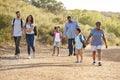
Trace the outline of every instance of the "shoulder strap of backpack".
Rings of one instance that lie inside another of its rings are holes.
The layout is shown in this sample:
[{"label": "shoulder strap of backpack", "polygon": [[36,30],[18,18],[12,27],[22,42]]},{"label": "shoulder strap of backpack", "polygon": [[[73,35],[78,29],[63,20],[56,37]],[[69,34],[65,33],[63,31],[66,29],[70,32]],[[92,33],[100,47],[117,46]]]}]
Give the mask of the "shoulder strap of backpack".
[{"label": "shoulder strap of backpack", "polygon": [[14,27],[15,18],[13,19],[13,23],[12,27]]},{"label": "shoulder strap of backpack", "polygon": [[23,20],[21,18],[21,29],[23,26]]},{"label": "shoulder strap of backpack", "polygon": [[82,37],[82,35],[79,35],[79,38],[81,42],[83,42]]}]

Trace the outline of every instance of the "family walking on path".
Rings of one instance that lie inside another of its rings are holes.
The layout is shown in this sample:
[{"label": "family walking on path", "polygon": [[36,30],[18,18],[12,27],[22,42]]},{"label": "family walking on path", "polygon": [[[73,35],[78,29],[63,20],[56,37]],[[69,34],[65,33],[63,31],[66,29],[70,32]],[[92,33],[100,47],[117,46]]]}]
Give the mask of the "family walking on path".
[{"label": "family walking on path", "polygon": [[[101,61],[102,53],[101,53],[103,42],[103,40],[107,49],[107,44],[105,36],[104,31],[101,27],[101,22],[99,21],[95,22],[96,27],[95,28],[91,30],[90,34],[87,39],[82,33],[81,35],[81,30],[79,25],[78,25],[77,21],[73,20],[71,16],[68,16],[67,19],[68,21],[65,23],[65,27],[62,35],[62,32],[60,30],[60,26],[56,26],[54,29],[53,44],[54,42],[53,52],[52,56],[54,56],[56,51],[55,51],[57,48],[57,56],[60,56],[59,48],[63,38],[66,40],[67,38],[68,40],[68,46],[69,52],[68,56],[72,56],[72,55],[76,56],[76,60],[75,63],[83,62],[83,51],[84,49],[89,43],[90,38],[92,38],[91,41],[91,49],[93,57],[93,64],[97,63],[96,62],[96,53],[98,53],[98,65],[100,66],[102,65]],[[27,45],[28,58],[30,59],[31,57],[31,47],[33,51],[33,57],[35,57],[35,51],[34,38],[37,33],[36,32],[35,26],[34,19],[32,15],[30,15],[26,18],[26,22],[25,22],[21,19],[21,15],[19,11],[17,11],[16,14],[16,19],[15,17],[12,21],[11,34],[14,39],[15,43],[15,58],[17,58],[18,60],[20,53],[20,49],[19,49],[21,37],[22,35],[22,31],[24,34],[26,39]]]}]

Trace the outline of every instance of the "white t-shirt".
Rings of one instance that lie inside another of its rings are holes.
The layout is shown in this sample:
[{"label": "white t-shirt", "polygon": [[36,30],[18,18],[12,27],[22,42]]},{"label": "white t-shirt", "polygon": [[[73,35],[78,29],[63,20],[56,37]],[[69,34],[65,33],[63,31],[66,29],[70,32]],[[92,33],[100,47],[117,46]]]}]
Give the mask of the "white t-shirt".
[{"label": "white t-shirt", "polygon": [[32,31],[30,32],[26,32],[26,34],[34,34],[34,31],[33,31],[35,24],[25,24],[25,27],[28,31],[32,26]]},{"label": "white t-shirt", "polygon": [[56,42],[60,42],[60,33],[58,33],[56,32],[55,36],[55,40]]},{"label": "white t-shirt", "polygon": [[13,28],[13,35],[14,37],[21,36],[22,36],[22,30],[21,23],[21,19],[15,19],[14,24],[12,19],[12,25],[14,25]]}]

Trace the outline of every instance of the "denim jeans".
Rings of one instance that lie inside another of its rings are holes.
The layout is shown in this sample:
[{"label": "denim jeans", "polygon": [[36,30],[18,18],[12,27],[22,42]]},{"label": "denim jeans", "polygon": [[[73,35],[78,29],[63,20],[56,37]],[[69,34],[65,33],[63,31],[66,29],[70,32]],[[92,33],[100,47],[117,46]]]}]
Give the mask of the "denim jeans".
[{"label": "denim jeans", "polygon": [[69,55],[72,55],[73,53],[73,49],[74,51],[74,55],[75,53],[75,47],[73,47],[75,44],[75,39],[73,38],[69,39],[68,40],[68,45],[69,51]]},{"label": "denim jeans", "polygon": [[33,52],[35,52],[34,39],[34,34],[26,34],[27,47],[28,51],[27,49],[28,53],[29,56],[30,54],[30,50],[31,52],[30,48],[32,48]]},{"label": "denim jeans", "polygon": [[20,47],[19,49],[20,44],[21,36],[17,36],[19,37],[14,37],[15,47],[15,55],[21,54],[20,53]]}]

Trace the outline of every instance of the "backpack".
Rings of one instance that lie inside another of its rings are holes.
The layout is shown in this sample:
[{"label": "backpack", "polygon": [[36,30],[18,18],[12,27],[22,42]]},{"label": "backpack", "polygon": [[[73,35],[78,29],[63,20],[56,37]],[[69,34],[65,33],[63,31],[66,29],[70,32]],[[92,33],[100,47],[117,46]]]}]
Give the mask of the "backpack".
[{"label": "backpack", "polygon": [[[21,19],[20,18],[21,22],[21,29],[23,25],[23,20]],[[13,25],[14,27],[15,18],[13,20]]]},{"label": "backpack", "polygon": [[[81,35],[79,36],[81,43],[82,41],[83,47],[84,49],[86,46],[86,37],[83,35]],[[84,40],[82,40],[82,36],[83,36]]]},{"label": "backpack", "polygon": [[35,26],[33,30],[34,31],[34,35],[37,36],[38,31],[37,33],[37,27]]},{"label": "backpack", "polygon": [[[35,25],[33,31],[34,31],[34,35],[37,36],[38,30],[37,32],[37,27]],[[26,25],[25,23],[25,27],[26,29]],[[31,23],[30,26],[31,28]]]}]

